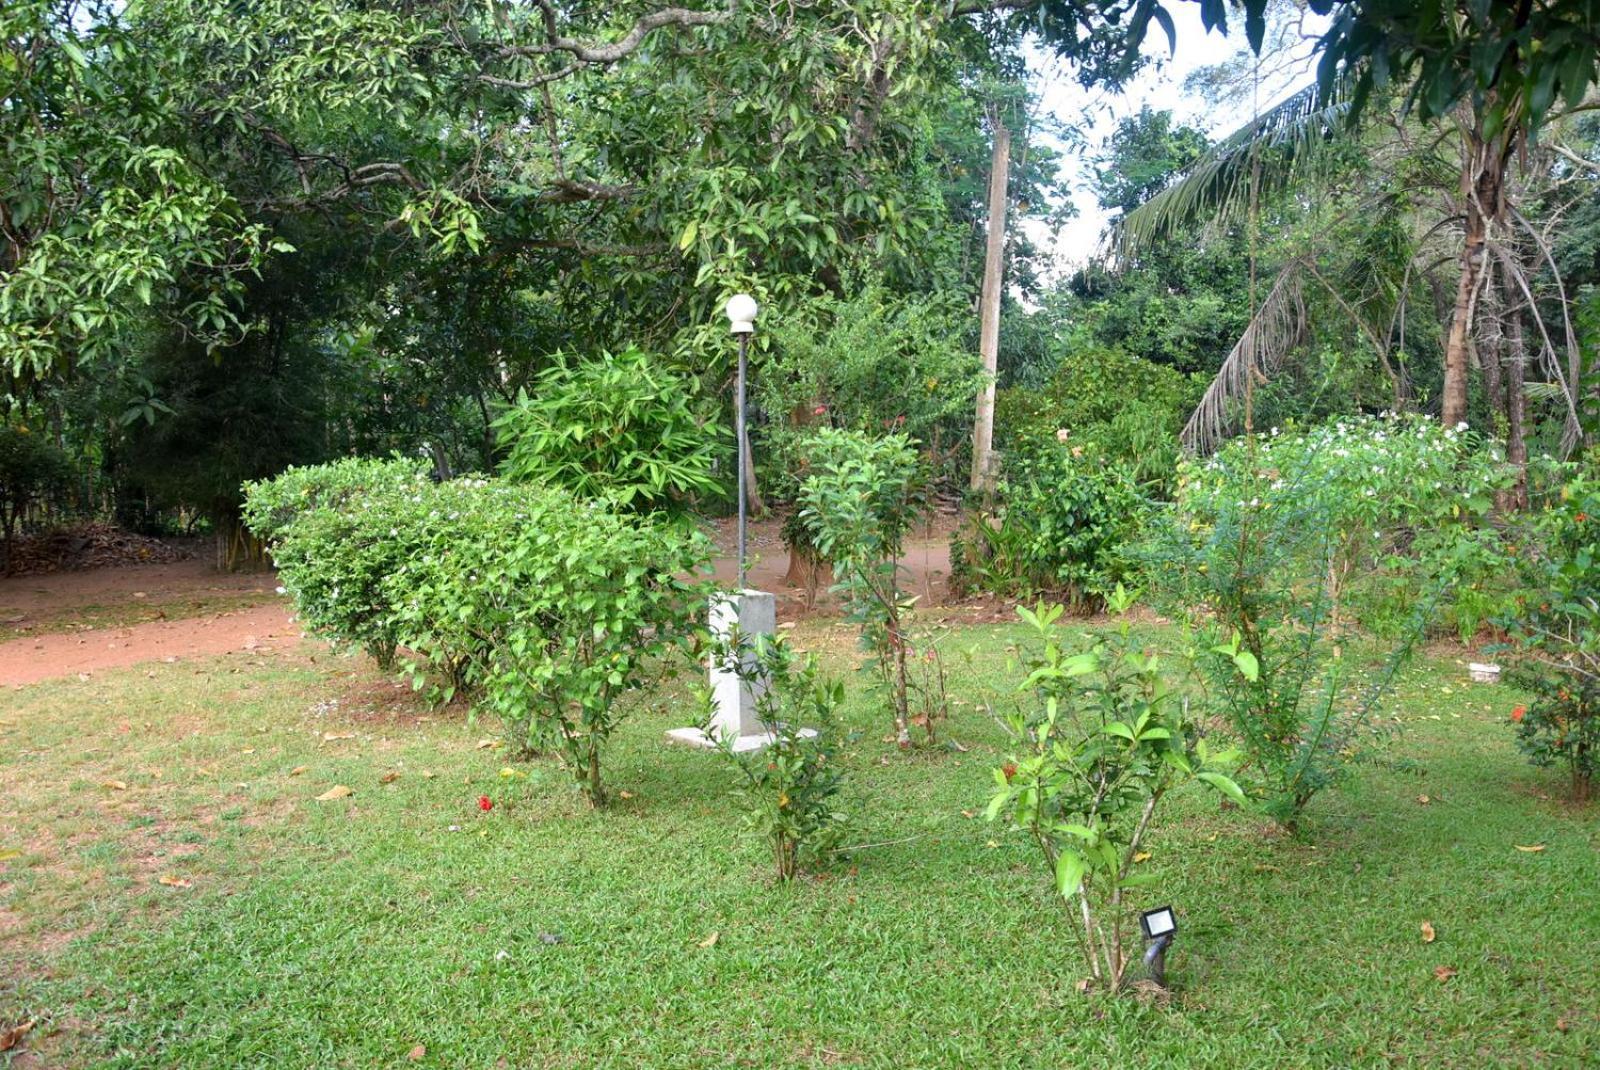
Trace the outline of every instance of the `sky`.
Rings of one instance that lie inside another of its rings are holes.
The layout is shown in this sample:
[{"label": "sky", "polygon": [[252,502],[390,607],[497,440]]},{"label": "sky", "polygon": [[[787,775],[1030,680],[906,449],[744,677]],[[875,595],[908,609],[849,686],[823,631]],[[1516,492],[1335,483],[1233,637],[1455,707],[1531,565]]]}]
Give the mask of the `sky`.
[{"label": "sky", "polygon": [[[1219,138],[1250,121],[1254,110],[1250,93],[1239,100],[1214,105],[1197,94],[1184,92],[1184,80],[1196,70],[1221,63],[1246,52],[1241,25],[1231,23],[1229,37],[1205,33],[1197,3],[1168,4],[1177,32],[1177,50],[1171,53],[1165,33],[1153,24],[1144,51],[1154,62],[1119,94],[1085,90],[1074,81],[1070,68],[1048,57],[1035,55],[1030,63],[1033,85],[1040,98],[1041,118],[1072,124],[1084,131],[1087,147],[1075,148],[1056,141],[1057,150],[1064,152],[1077,215],[1053,234],[1041,218],[1025,221],[1022,226],[1039,245],[1054,249],[1057,275],[1064,275],[1094,256],[1108,218],[1088,188],[1092,158],[1121,118],[1137,113],[1142,105],[1174,112],[1176,120]],[[1314,76],[1310,43],[1304,37],[1321,32],[1326,21],[1308,13],[1303,20],[1272,27],[1261,61],[1261,82],[1257,98],[1263,110],[1309,82]]]}]

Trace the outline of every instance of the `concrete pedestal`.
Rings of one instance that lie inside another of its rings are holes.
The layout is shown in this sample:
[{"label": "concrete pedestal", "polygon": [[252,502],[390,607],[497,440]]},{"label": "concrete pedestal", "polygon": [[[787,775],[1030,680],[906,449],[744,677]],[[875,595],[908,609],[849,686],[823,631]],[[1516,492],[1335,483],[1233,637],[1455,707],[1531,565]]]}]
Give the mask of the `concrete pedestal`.
[{"label": "concrete pedestal", "polygon": [[[708,733],[696,727],[673,729],[667,733],[668,740],[704,748],[716,748],[723,737],[734,736],[733,749],[737,752],[753,751],[767,745],[773,740],[758,716],[757,699],[767,688],[764,680],[742,681],[738,673],[722,668],[713,662],[708,675],[716,710]],[[775,633],[775,596],[767,592],[744,590],[736,592],[720,592],[713,597],[710,608],[710,629],[715,640],[726,640],[736,628],[746,639]]]}]

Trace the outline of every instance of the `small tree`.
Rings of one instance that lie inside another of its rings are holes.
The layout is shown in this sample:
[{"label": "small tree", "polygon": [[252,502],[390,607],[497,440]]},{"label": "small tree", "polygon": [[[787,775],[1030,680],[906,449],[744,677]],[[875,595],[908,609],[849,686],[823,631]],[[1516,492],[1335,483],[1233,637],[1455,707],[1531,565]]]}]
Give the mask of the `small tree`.
[{"label": "small tree", "polygon": [[1596,780],[1600,778],[1600,483],[1591,472],[1579,472],[1539,520],[1538,540],[1544,551],[1525,563],[1525,608],[1503,622],[1514,643],[1511,679],[1533,693],[1533,701],[1513,711],[1518,746],[1537,766],[1564,765],[1569,773],[1573,800],[1586,801],[1594,797]]},{"label": "small tree", "polygon": [[[769,841],[778,880],[792,880],[804,865],[825,866],[848,820],[836,803],[844,776],[836,758],[839,732],[835,712],[844,697],[843,685],[820,675],[814,655],[799,655],[780,637],[760,635],[747,638],[736,632],[712,651],[712,658],[745,681],[765,681],[756,698],[756,712],[772,741],[759,751],[735,752],[731,736],[719,742],[739,771],[747,824]],[[708,693],[707,730],[713,713]]]},{"label": "small tree", "polygon": [[5,574],[11,573],[14,539],[23,516],[45,491],[67,478],[70,466],[64,453],[46,437],[19,425],[0,429],[0,532],[3,536]]},{"label": "small tree", "polygon": [[[898,434],[875,438],[858,432],[822,430],[811,439],[807,447],[808,472],[800,491],[801,516],[820,554],[834,564],[852,621],[861,624],[863,645],[874,655],[875,664],[890,692],[897,743],[902,749],[911,746],[908,659],[912,645],[905,626],[914,601],[899,587],[899,563],[904,536],[923,503],[918,457],[908,437]],[[935,734],[934,718],[924,714],[924,727],[931,741]]]},{"label": "small tree", "polygon": [[[986,813],[991,820],[1002,817],[1034,841],[1066,908],[1076,916],[1071,924],[1092,979],[1112,993],[1121,989],[1130,960],[1129,947],[1134,912],[1129,892],[1154,882],[1152,875],[1135,871],[1164,799],[1187,780],[1197,780],[1239,802],[1245,801],[1240,788],[1222,771],[1236,756],[1211,752],[1188,712],[1188,703],[1162,680],[1159,658],[1132,639],[1126,615],[1113,638],[1096,638],[1086,650],[1069,654],[1057,631],[1062,605],[1034,609],[1018,608],[1019,616],[1033,629],[1036,646],[1023,662],[1030,673],[1019,689],[1033,698],[1005,721],[1020,751],[994,773],[996,788]],[[1110,597],[1111,610],[1123,615],[1135,600],[1120,585]]]}]

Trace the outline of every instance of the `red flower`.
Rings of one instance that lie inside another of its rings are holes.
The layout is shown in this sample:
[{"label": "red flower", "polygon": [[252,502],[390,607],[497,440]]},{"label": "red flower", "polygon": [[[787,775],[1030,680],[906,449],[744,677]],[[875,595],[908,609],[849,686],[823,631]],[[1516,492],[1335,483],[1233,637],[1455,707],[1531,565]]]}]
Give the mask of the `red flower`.
[{"label": "red flower", "polygon": [[1017,771],[1017,767],[1015,763],[1006,763],[1002,768],[1002,773],[1005,779],[1009,783],[1013,778]]},{"label": "red flower", "polygon": [[491,811],[495,803],[486,795],[478,797],[477,804],[480,810],[486,812]]},{"label": "red flower", "polygon": [[1587,521],[1587,516],[1585,512],[1578,512],[1574,518],[1576,522],[1581,523]]},{"label": "red flower", "polygon": [[824,415],[827,411],[827,406],[823,404],[817,404],[813,410],[813,415],[817,416]]},{"label": "red flower", "polygon": [[1519,705],[1512,710],[1511,719],[1514,723],[1520,723],[1525,716],[1526,710],[1525,706]]}]

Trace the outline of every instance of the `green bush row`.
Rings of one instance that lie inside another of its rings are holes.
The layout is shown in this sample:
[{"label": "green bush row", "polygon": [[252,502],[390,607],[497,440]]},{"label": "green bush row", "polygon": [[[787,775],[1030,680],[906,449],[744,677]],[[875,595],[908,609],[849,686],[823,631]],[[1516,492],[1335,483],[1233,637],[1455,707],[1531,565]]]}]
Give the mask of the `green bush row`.
[{"label": "green bush row", "polygon": [[708,538],[686,526],[625,512],[613,502],[580,499],[566,490],[469,477],[434,485],[404,461],[341,461],[246,486],[246,517],[269,540],[283,585],[306,624],[336,642],[362,648],[392,667],[399,649],[411,652],[403,667],[420,685],[431,682],[444,698],[467,694],[477,709],[498,715],[524,753],[547,749],[560,755],[591,803],[605,800],[600,761],[603,746],[621,716],[618,699],[643,683],[651,660],[694,642],[708,591],[699,579],[712,552]]}]

